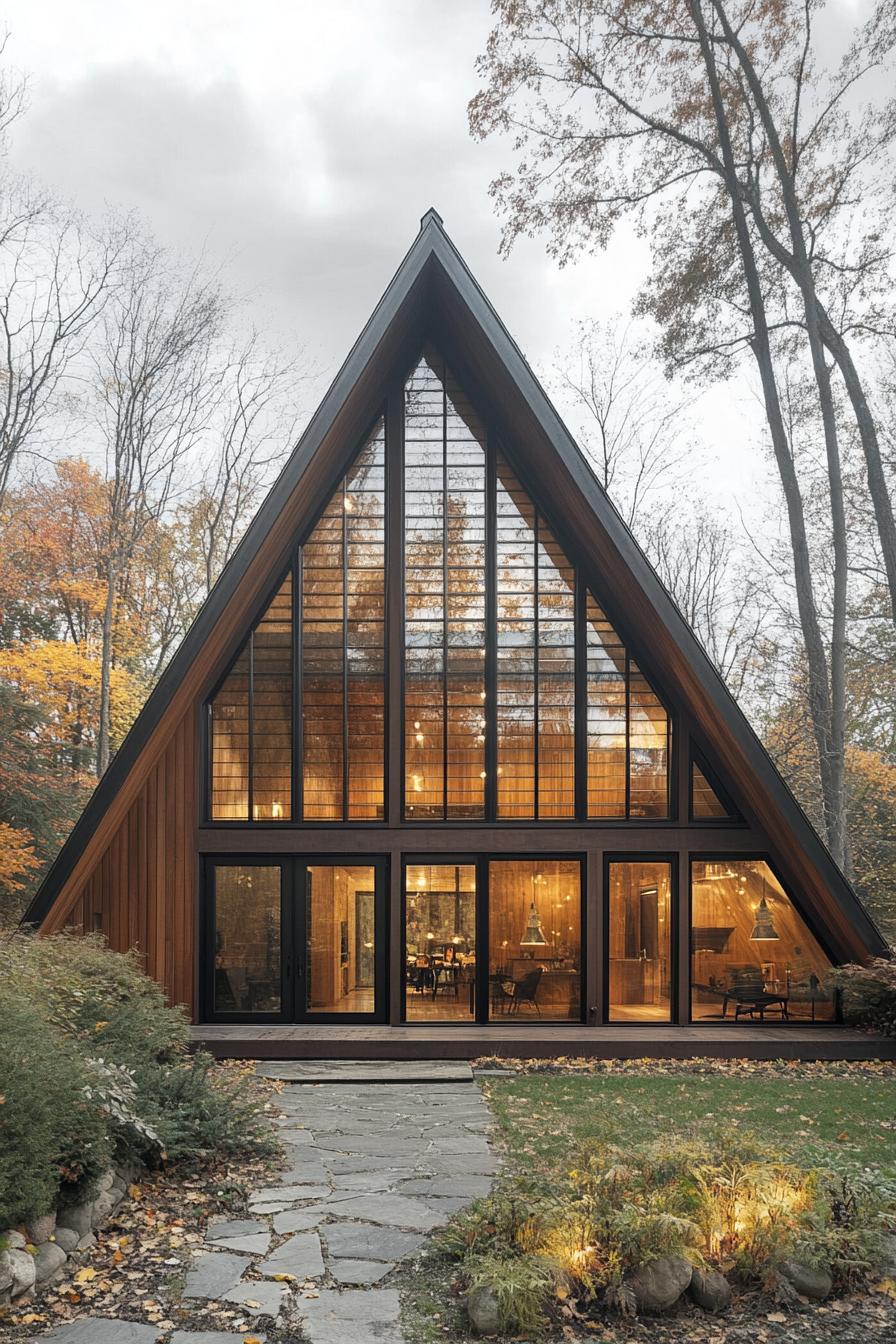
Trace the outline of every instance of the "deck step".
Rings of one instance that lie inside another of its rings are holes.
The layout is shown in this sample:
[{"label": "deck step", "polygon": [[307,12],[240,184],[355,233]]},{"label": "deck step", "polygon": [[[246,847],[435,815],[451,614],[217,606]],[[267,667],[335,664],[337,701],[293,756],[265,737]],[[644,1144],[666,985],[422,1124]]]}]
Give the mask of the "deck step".
[{"label": "deck step", "polygon": [[257,1065],[256,1071],[260,1076],[295,1084],[378,1084],[469,1083],[473,1078],[473,1071],[469,1063],[454,1060],[420,1059],[397,1063],[388,1060],[376,1061],[352,1059],[316,1060],[284,1060],[267,1061]]}]

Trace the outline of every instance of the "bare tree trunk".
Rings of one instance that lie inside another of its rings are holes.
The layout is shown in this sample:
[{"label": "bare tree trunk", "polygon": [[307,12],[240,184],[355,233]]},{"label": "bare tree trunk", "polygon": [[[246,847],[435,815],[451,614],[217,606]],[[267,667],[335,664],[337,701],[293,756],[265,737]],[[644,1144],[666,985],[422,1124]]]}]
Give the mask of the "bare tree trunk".
[{"label": "bare tree trunk", "polygon": [[803,503],[780,403],[761,282],[743,201],[718,73],[701,6],[701,0],[688,0],[708,78],[724,170],[754,327],[751,345],[759,369],[766,413],[788,513],[798,609],[807,659],[810,712],[819,764],[828,841],[833,846],[835,835],[835,789],[832,774],[832,711],[826,659],[814,591]]},{"label": "bare tree trunk", "polygon": [[99,716],[97,743],[97,774],[100,778],[108,767],[110,756],[111,688],[111,677],[116,579],[116,571],[114,565],[109,565],[106,576],[106,595],[103,616],[101,640],[101,664]]},{"label": "bare tree trunk", "polygon": [[[842,479],[832,388],[823,348],[827,346],[843,376],[860,435],[889,588],[893,615],[896,620],[896,526],[882,465],[876,427],[848,347],[820,303],[796,191],[795,170],[788,161],[763,84],[749,54],[730,23],[723,0],[711,0],[728,44],[734,53],[746,79],[768,140],[785,210],[792,251],[774,246],[774,235],[764,219],[761,235],[798,284],[801,295],[824,429],[830,483],[834,557],[834,585],[831,678],[834,721],[834,751],[838,749],[837,738],[845,720],[845,709],[838,702],[838,689],[842,690],[843,667],[845,656],[846,587],[848,570],[847,544]],[[839,740],[839,771],[841,795],[843,788],[842,737]],[[845,800],[840,798],[840,825],[844,825]],[[758,200],[750,200],[754,215],[759,215]]]}]

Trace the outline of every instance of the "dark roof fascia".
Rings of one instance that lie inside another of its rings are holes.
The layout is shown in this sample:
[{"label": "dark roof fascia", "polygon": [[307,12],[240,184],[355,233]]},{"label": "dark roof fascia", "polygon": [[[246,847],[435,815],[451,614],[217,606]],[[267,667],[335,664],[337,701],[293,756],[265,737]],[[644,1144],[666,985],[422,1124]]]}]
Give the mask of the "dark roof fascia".
[{"label": "dark roof fascia", "polygon": [[735,738],[778,811],[797,838],[861,940],[876,955],[888,955],[888,945],[789,788],[746,717],[598,479],[518,347],[447,235],[440,228],[434,253],[450,285],[459,293],[529,410],[543,436],[563,462],[583,497],[600,519],[609,538],[643,590],[679,651],[692,667],[726,730]]},{"label": "dark roof fascia", "polygon": [[421,221],[421,229],[308,424],[241,541],[193,621],[184,638],[148,698],[44,878],[22,918],[22,925],[39,925],[49,912],[103,815],[120,790],[165,713],[186,674],[243,579],[272,524],[354,392],[363,373],[409,301],[416,286],[429,284],[428,268],[433,252],[433,240],[441,234],[439,217],[431,210]]}]

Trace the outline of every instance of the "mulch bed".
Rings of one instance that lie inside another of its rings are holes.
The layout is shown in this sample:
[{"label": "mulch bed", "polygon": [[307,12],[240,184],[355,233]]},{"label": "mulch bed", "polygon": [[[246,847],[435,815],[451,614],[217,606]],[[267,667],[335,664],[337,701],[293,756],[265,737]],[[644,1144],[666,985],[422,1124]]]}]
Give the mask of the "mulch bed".
[{"label": "mulch bed", "polygon": [[[89,1315],[157,1324],[161,1333],[178,1328],[266,1334],[269,1340],[278,1338],[269,1325],[256,1323],[236,1306],[179,1299],[192,1252],[204,1243],[204,1229],[209,1219],[217,1215],[242,1216],[246,1207],[246,1192],[278,1168],[276,1162],[247,1159],[220,1161],[212,1159],[197,1166],[176,1165],[145,1174],[109,1220],[97,1232],[95,1246],[71,1255],[61,1280],[44,1286],[0,1316],[0,1337],[13,1341],[44,1334],[62,1323]],[[254,1063],[236,1062],[221,1066],[252,1076],[250,1085],[259,1089],[273,1118],[277,1113],[276,1096],[282,1085],[254,1077]]]}]

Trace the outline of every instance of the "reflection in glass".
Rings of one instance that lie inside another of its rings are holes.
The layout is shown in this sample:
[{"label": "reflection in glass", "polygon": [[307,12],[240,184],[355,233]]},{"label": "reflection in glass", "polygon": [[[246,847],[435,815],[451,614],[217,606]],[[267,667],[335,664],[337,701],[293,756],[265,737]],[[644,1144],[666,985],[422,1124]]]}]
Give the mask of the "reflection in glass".
[{"label": "reflection in glass", "polygon": [[405,811],[408,818],[458,819],[484,816],[485,746],[485,434],[468,401],[439,358],[430,351],[418,364],[405,386]]},{"label": "reflection in glass", "polygon": [[671,866],[667,861],[613,861],[609,867],[609,1020],[670,1021],[671,1014]]},{"label": "reflection in glass", "polygon": [[278,1012],[280,1008],[280,903],[281,875],[279,866],[217,865],[214,870],[215,931],[214,938],[214,1011],[220,1013]]},{"label": "reflection in glass", "polygon": [[489,1012],[490,1018],[535,1017],[557,1020],[581,1020],[580,991],[581,951],[580,912],[580,865],[578,861],[537,860],[490,861],[489,866]]},{"label": "reflection in glass", "polygon": [[250,820],[271,820],[291,818],[292,660],[292,576],[287,576],[211,701],[210,724],[211,777],[210,812],[213,820]]},{"label": "reflection in glass", "polygon": [[385,559],[384,428],[381,421],[331,498],[302,551],[302,701],[303,723],[303,811],[305,820],[377,819],[383,817],[384,773]]},{"label": "reflection in glass", "polygon": [[496,511],[497,689],[498,817],[572,817],[575,810],[574,693],[575,657],[575,585],[573,569],[505,461],[499,457],[497,464]]},{"label": "reflection in glass", "polygon": [[722,819],[729,817],[729,813],[727,808],[720,799],[698,764],[693,761],[692,766],[692,815],[695,820]]},{"label": "reflection in glass", "polygon": [[588,817],[665,817],[669,815],[669,768],[671,727],[666,710],[593,597],[589,593],[586,602],[587,658]]},{"label": "reflection in glass", "polygon": [[405,883],[406,1021],[470,1021],[475,1019],[476,910],[475,866],[467,864],[411,864],[407,866]]},{"label": "reflection in glass", "polygon": [[309,1012],[332,1013],[372,1013],[375,1005],[375,869],[370,866],[315,865],[307,867],[306,916],[307,958],[306,971],[306,1007]]},{"label": "reflection in glass", "polygon": [[830,963],[765,861],[720,859],[692,864],[691,1007],[693,1019],[762,1020],[830,1020],[834,1015],[833,997],[827,982]]}]

